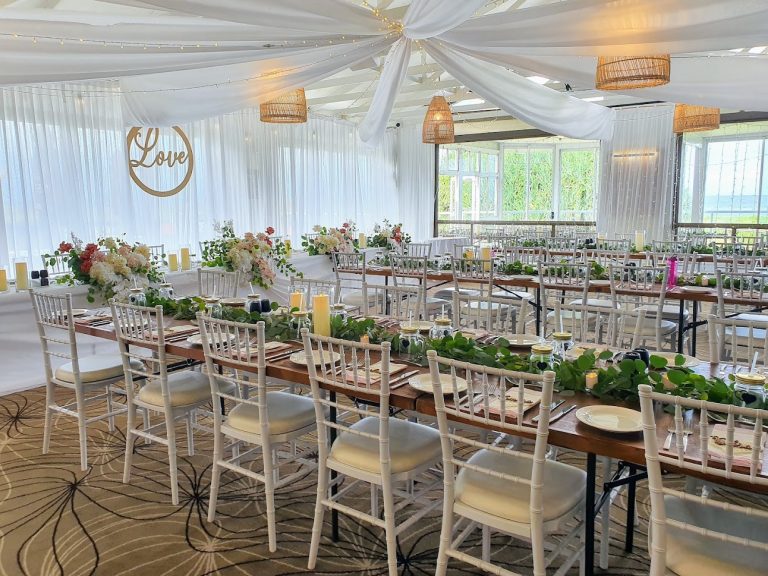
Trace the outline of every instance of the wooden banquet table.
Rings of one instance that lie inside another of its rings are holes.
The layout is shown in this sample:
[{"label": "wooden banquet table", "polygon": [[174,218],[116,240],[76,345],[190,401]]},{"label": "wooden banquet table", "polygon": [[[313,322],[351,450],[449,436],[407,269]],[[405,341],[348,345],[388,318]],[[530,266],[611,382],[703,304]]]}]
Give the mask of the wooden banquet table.
[{"label": "wooden banquet table", "polygon": [[[597,470],[597,456],[611,458],[627,464],[632,475],[645,466],[645,454],[642,434],[612,434],[587,426],[579,421],[573,410],[550,425],[548,442],[552,445],[586,454],[587,489],[586,494],[586,509],[594,511],[586,517],[585,573],[590,576],[594,573],[594,544],[595,518],[605,501],[604,491],[599,501],[596,488]],[[436,414],[433,394],[420,392],[406,384],[393,387],[390,394],[390,405],[397,409],[432,416]],[[309,377],[306,367],[295,364],[283,356],[276,361],[267,360],[267,376],[303,385],[309,385]],[[195,362],[204,362],[203,348],[188,343],[182,339],[165,343],[167,353]],[[553,400],[560,398],[566,402],[563,406],[574,404],[577,408],[607,403],[586,393],[556,393]],[[750,491],[762,491],[760,487],[731,479],[722,478],[686,469],[685,474],[716,483]],[[76,329],[78,333],[116,341],[116,333],[111,325],[93,325],[78,322]],[[657,421],[660,446],[666,436],[668,427],[674,425],[671,415],[662,414]],[[719,375],[720,365],[703,362],[691,369],[708,377]],[[699,451],[697,434],[693,434],[685,457],[696,462]],[[634,518],[634,496],[635,480],[631,482],[617,482],[629,486],[629,517]],[[627,524],[626,549],[631,552],[632,545],[633,523],[630,519]],[[375,393],[368,394],[361,392],[356,399],[375,403],[378,399]],[[348,394],[348,390],[341,390],[329,385],[322,386],[330,391]],[[534,408],[526,414],[526,423],[539,411]],[[535,438],[535,424],[532,424],[531,433],[522,435],[531,439]],[[664,466],[670,472],[682,472],[674,466]],[[299,342],[291,342],[297,351],[304,349]],[[762,468],[768,471],[768,450]],[[424,374],[430,370],[413,366]],[[334,516],[334,536],[338,526]],[[494,429],[492,420],[486,428]],[[173,324],[189,324],[174,320]],[[397,355],[393,355],[393,361],[397,361]],[[640,474],[636,479],[641,479],[645,476]]]}]

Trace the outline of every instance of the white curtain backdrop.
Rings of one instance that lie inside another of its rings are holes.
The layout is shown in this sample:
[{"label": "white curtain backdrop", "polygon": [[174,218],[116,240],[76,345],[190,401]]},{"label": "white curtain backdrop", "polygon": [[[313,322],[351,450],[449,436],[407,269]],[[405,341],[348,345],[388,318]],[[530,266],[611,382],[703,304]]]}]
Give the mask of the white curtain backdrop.
[{"label": "white curtain backdrop", "polygon": [[[158,198],[142,192],[129,180],[125,143],[126,131],[121,113],[120,96],[114,83],[72,84],[1,89],[0,96],[0,186],[3,198],[0,225],[0,266],[7,266],[15,258],[23,258],[38,267],[39,255],[55,248],[73,232],[87,242],[100,236],[126,234],[127,240],[166,245],[170,250],[188,244],[196,249],[198,241],[212,238],[214,220],[233,219],[237,232],[258,231],[270,226],[296,242],[316,224],[335,226],[352,219],[366,232],[384,218],[399,221],[397,155],[398,132],[389,129],[376,149],[359,143],[352,123],[314,117],[305,125],[274,125],[261,123],[256,108],[183,125],[195,153],[194,175],[188,187],[171,198]],[[152,183],[159,189],[168,189],[179,180],[174,173],[157,171],[161,175]],[[79,89],[98,89],[100,97],[81,97]]]},{"label": "white curtain backdrop", "polygon": [[614,233],[625,233],[635,231],[645,231],[646,241],[668,239],[671,235],[672,225],[673,186],[675,162],[675,136],[672,130],[674,106],[667,104],[618,109],[613,137],[601,144],[601,182],[597,213],[597,230],[611,238]]},{"label": "white curtain backdrop", "polygon": [[410,233],[415,241],[427,239],[433,236],[434,205],[435,197],[435,146],[422,143],[422,125],[417,122],[409,123],[405,122],[398,130],[398,172],[397,177],[400,219],[404,225],[404,229]]}]

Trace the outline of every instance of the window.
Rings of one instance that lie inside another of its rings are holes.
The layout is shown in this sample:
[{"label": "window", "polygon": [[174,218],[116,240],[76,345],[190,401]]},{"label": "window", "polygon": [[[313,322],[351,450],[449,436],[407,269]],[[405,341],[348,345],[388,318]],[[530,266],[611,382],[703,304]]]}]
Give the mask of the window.
[{"label": "window", "polygon": [[679,221],[685,222],[753,224],[768,222],[768,180],[766,172],[768,161],[768,126],[764,123],[726,125],[716,131],[684,135],[680,186]]},{"label": "window", "polygon": [[560,143],[511,141],[490,143],[493,148],[480,148],[469,145],[440,146],[440,170],[438,192],[438,220],[548,220],[552,218],[563,220],[594,220],[598,178],[599,143],[587,142]]}]

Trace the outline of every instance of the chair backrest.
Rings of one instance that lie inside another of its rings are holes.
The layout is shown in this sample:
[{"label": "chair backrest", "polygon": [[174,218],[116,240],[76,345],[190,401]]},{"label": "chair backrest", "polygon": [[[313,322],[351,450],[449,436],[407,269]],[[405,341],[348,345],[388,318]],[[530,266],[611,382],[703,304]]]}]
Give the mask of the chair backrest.
[{"label": "chair backrest", "polygon": [[543,255],[543,251],[542,247],[524,247],[519,245],[503,249],[501,255],[505,264],[512,264],[516,262],[519,262],[524,265],[529,265],[535,267],[542,261]]},{"label": "chair backrest", "polygon": [[41,255],[44,269],[46,269],[51,277],[60,276],[68,273],[69,271],[68,265],[64,261],[70,256],[66,254],[59,255]]},{"label": "chair backrest", "polygon": [[165,259],[165,252],[164,243],[159,245],[150,245],[148,246],[150,253],[151,259],[159,263],[163,263]]},{"label": "chair backrest", "polygon": [[629,261],[629,250],[620,251],[622,250],[584,249],[582,252],[582,260],[585,262],[594,262],[604,268],[608,268],[611,265],[626,265]]},{"label": "chair backrest", "polygon": [[427,283],[427,276],[429,269],[429,261],[427,257],[406,256],[393,254],[390,254],[391,269],[393,277],[393,281],[395,285],[420,284],[425,287]]},{"label": "chair backrest", "polygon": [[736,317],[720,318],[714,315],[708,315],[707,322],[710,357],[710,363],[728,362],[736,367],[746,367],[750,369],[755,366],[762,370],[768,367],[768,322],[752,321]]},{"label": "chair backrest", "polygon": [[[30,290],[30,294],[39,336],[43,352],[46,377],[49,382],[55,381],[51,358],[62,358],[72,362],[72,369],[77,387],[81,384],[75,326],[72,310],[72,294],[56,295]],[[51,344],[55,346],[55,350],[51,348]],[[62,332],[67,333],[65,338]]]},{"label": "chair backrest", "polygon": [[321,294],[329,294],[331,303],[336,303],[340,301],[341,295],[340,285],[338,280],[313,279],[305,276],[303,277],[291,276],[289,292],[303,292],[305,307],[311,307],[312,303],[312,297]]},{"label": "chair backrest", "polygon": [[[260,438],[263,444],[269,441],[270,433],[267,397],[265,343],[265,323],[261,321],[255,324],[241,323],[218,319],[198,312],[197,317],[201,332],[201,337],[212,394],[213,406],[218,406],[221,400],[227,400],[236,405],[245,404],[256,406],[259,412]],[[230,383],[237,390],[250,392],[241,394],[232,394],[222,390],[222,383],[225,391]],[[215,420],[220,424],[223,418],[220,410],[213,410]],[[219,370],[218,366],[224,366],[232,370]]]},{"label": "chair backrest", "polygon": [[453,247],[453,257],[458,258],[463,258],[468,255],[474,258],[476,258],[479,254],[480,249],[478,245],[472,244],[455,244]]},{"label": "chair backrest", "polygon": [[424,298],[422,286],[391,286],[365,283],[362,285],[363,301],[368,303],[367,313],[379,315],[387,315],[402,321],[412,319],[417,320],[421,318]]},{"label": "chair backrest", "polygon": [[719,254],[713,253],[713,264],[715,271],[719,271],[731,274],[744,274],[752,272],[759,266],[762,266],[762,257],[747,256],[736,254]]},{"label": "chair backrest", "polygon": [[236,297],[240,281],[240,271],[235,271],[231,272],[222,270],[198,268],[198,291],[200,296]]},{"label": "chair backrest", "polygon": [[485,295],[479,295],[467,294],[454,291],[452,308],[454,328],[483,329],[490,333],[501,336],[515,334],[521,334],[525,332],[525,324],[528,314],[528,299],[502,298]]},{"label": "chair backrest", "polygon": [[[724,317],[729,314],[754,308],[755,304],[768,298],[768,277],[753,273],[725,273],[721,270],[716,271],[718,301],[717,312],[720,317]],[[725,300],[731,300],[728,304]]]},{"label": "chair backrest", "polygon": [[332,259],[334,271],[338,280],[347,279],[353,279],[361,283],[366,281],[366,253],[362,252],[354,253],[343,253],[337,252],[332,254]]},{"label": "chair backrest", "polygon": [[677,239],[679,240],[663,241],[655,240],[651,242],[652,252],[659,254],[674,254],[680,257],[681,255],[689,253],[691,244],[690,239]]},{"label": "chair backrest", "polygon": [[[466,363],[437,356],[433,349],[427,352],[433,385],[435,405],[442,447],[445,490],[452,504],[456,475],[461,468],[515,485],[528,486],[530,490],[531,538],[533,542],[534,573],[545,574],[543,536],[544,510],[547,505],[543,500],[543,487],[552,394],[555,376],[554,372],[546,371],[541,374],[522,373]],[[479,464],[471,464],[467,461],[473,453],[481,449],[491,452],[499,457],[510,456],[510,450],[493,442],[494,435],[488,435],[489,441],[482,441],[457,433],[451,421],[462,421],[480,427],[514,435],[536,435],[533,454],[515,450],[513,458],[529,460],[531,473],[518,476],[489,469]],[[540,413],[537,426],[523,421],[526,405],[525,398],[540,395]],[[453,393],[444,396],[441,376],[447,376],[453,384]],[[466,381],[468,389],[466,394],[456,392],[459,377]],[[452,510],[444,510],[444,514],[450,514]]]},{"label": "chair backrest", "polygon": [[[168,359],[165,349],[165,325],[162,305],[152,308],[120,303],[111,298],[110,305],[123,365],[127,397],[130,403],[134,398],[134,381],[138,379],[159,380],[165,411],[171,411],[170,390],[168,384]],[[137,354],[136,349],[151,350],[151,355]]]},{"label": "chair backrest", "polygon": [[452,267],[454,284],[457,289],[463,284],[470,283],[479,285],[483,293],[492,291],[491,288],[493,284],[494,269],[493,260],[486,260],[479,258],[452,258]]},{"label": "chair backrest", "polygon": [[676,269],[678,275],[689,275],[698,274],[700,267],[699,256],[694,253],[678,253],[662,251],[660,252],[654,251],[647,254],[651,265],[655,267],[667,267],[670,258],[675,257],[677,262]]},{"label": "chair backrest", "polygon": [[599,238],[596,242],[596,250],[602,252],[612,252],[617,253],[619,257],[622,257],[625,253],[627,258],[631,248],[631,241],[627,239],[617,238]]},{"label": "chair backrest", "polygon": [[[369,440],[375,440],[379,446],[381,473],[387,483],[390,475],[391,463],[389,444],[389,398],[390,342],[375,345],[348,341],[317,335],[303,328],[301,332],[307,358],[317,358],[317,364],[310,360],[307,365],[316,415],[319,455],[321,460],[328,456],[329,448],[329,433],[331,429]],[[353,421],[372,415],[366,408],[339,402],[323,389],[323,385],[329,385],[344,394],[357,399],[361,394],[377,397],[379,409],[379,433],[370,433],[351,428],[352,422],[339,418],[335,423],[329,414],[344,412]]]},{"label": "chair backrest", "polygon": [[402,250],[402,255],[406,256],[419,257],[431,257],[432,245],[431,243],[409,243],[403,245]]},{"label": "chair backrest", "polygon": [[[663,327],[667,285],[667,269],[663,267],[628,266],[609,266],[609,274],[611,285],[611,296],[618,313],[618,329],[616,345],[636,347],[646,340],[652,340],[656,349],[661,349],[664,338]],[[653,334],[649,333],[649,327],[653,327]]]},{"label": "chair backrest", "polygon": [[[748,563],[756,550],[764,552],[757,557],[764,557],[768,544],[751,538],[751,534],[742,534],[738,537],[719,532],[713,525],[707,529],[683,522],[667,504],[675,501],[701,507],[701,515],[710,514],[714,517],[723,512],[743,513],[746,520],[750,518],[760,519],[763,525],[768,519],[768,513],[753,507],[743,507],[709,498],[705,498],[664,485],[662,468],[670,466],[680,469],[745,483],[765,490],[768,486],[768,477],[761,475],[763,456],[761,448],[765,441],[763,423],[768,417],[768,411],[703,401],[654,392],[650,385],[640,385],[639,391],[651,507],[651,575],[666,575],[667,535],[670,528],[691,538],[697,539],[704,537],[711,542],[719,542],[742,551],[733,553]],[[655,404],[660,407],[674,406],[674,417],[672,423],[677,433],[670,452],[659,452],[660,434],[667,436],[666,423],[657,430],[656,413]],[[698,424],[691,425],[693,450],[683,442],[687,410],[694,410],[699,418]],[[753,567],[757,574],[765,569],[763,565]],[[722,422],[716,429],[709,420]]]}]

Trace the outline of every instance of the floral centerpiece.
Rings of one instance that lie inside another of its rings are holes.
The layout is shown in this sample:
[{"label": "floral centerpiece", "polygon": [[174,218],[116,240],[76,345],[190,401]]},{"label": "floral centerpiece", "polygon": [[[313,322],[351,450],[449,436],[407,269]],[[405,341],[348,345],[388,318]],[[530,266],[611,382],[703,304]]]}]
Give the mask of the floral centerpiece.
[{"label": "floral centerpiece", "polygon": [[374,228],[374,235],[368,241],[368,247],[395,248],[411,242],[411,236],[403,231],[403,223],[391,224],[386,218],[381,225],[376,224]]},{"label": "floral centerpiece", "polygon": [[96,243],[88,243],[83,246],[83,242],[73,235],[71,242],[62,241],[55,252],[44,256],[50,265],[55,265],[58,259],[69,268],[69,272],[57,278],[56,283],[69,285],[84,284],[89,285],[87,300],[93,303],[97,294],[106,300],[114,297],[119,300],[126,300],[130,288],[137,287],[146,288],[151,283],[160,281],[161,277],[156,260],[151,257],[149,246],[142,244],[129,244],[120,238],[107,237],[98,239]]},{"label": "floral centerpiece", "polygon": [[248,232],[241,238],[236,236],[232,222],[228,221],[221,224],[216,224],[215,229],[220,235],[218,239],[202,242],[202,266],[220,267],[230,271],[239,271],[245,274],[252,283],[268,290],[274,282],[277,270],[287,275],[300,275],[288,261],[289,248],[283,240],[274,237],[275,228],[269,227],[264,231],[255,234]]},{"label": "floral centerpiece", "polygon": [[329,255],[336,252],[345,253],[352,253],[357,251],[357,245],[358,241],[355,237],[355,233],[357,228],[353,221],[345,222],[338,228],[328,228],[324,226],[317,225],[313,227],[314,234],[309,234],[302,236],[302,248],[310,255]]}]

